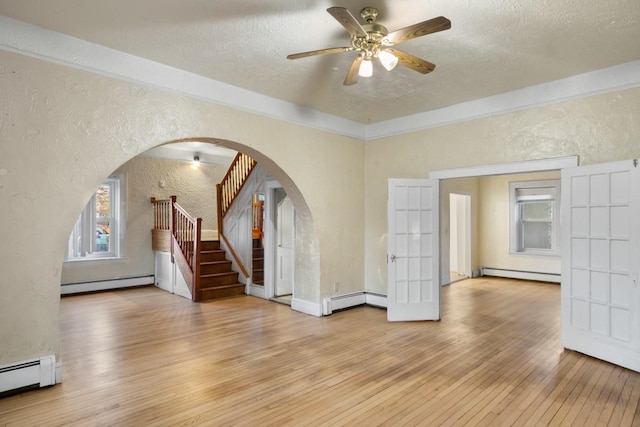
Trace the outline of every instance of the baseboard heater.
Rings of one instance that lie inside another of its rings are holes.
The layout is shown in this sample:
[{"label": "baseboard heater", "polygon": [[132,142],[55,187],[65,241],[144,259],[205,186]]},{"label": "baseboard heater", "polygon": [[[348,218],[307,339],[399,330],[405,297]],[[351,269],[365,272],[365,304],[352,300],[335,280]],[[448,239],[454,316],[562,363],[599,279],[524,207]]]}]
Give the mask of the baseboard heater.
[{"label": "baseboard heater", "polygon": [[143,276],[127,278],[123,278],[75,283],[61,285],[61,294],[66,295],[78,293],[83,293],[114,289],[131,287],[149,285],[155,284],[155,275],[149,275],[147,276]]},{"label": "baseboard heater", "polygon": [[388,296],[365,291],[363,292],[359,292],[329,297],[323,299],[323,315],[329,315],[336,311],[354,307],[361,305],[367,305],[384,308],[387,308],[387,297]]},{"label": "baseboard heater", "polygon": [[504,269],[484,267],[481,270],[483,276],[490,276],[519,279],[560,283],[561,281],[561,275],[553,273],[545,273],[525,271]]},{"label": "baseboard heater", "polygon": [[7,365],[0,365],[0,396],[23,389],[50,386],[56,384],[56,364],[54,355],[49,355],[35,359],[31,359],[18,363]]}]

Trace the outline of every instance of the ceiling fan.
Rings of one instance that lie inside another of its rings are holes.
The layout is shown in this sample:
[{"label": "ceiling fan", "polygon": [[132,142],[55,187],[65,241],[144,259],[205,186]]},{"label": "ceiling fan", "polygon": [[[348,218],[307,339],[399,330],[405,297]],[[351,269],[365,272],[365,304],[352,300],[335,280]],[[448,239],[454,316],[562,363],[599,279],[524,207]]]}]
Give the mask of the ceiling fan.
[{"label": "ceiling fan", "polygon": [[370,77],[373,72],[372,58],[377,58],[385,68],[390,71],[398,64],[409,68],[423,74],[427,74],[435,69],[435,64],[391,47],[397,44],[412,39],[451,28],[450,20],[442,16],[425,21],[391,32],[384,26],[376,22],[378,10],[372,7],[366,7],[361,10],[361,16],[366,23],[361,25],[345,7],[331,7],[326,10],[351,34],[351,47],[336,47],[311,51],[288,55],[287,59],[297,59],[311,56],[356,51],[360,54],[353,62],[344,80],[344,85],[352,85],[357,83],[359,77]]}]

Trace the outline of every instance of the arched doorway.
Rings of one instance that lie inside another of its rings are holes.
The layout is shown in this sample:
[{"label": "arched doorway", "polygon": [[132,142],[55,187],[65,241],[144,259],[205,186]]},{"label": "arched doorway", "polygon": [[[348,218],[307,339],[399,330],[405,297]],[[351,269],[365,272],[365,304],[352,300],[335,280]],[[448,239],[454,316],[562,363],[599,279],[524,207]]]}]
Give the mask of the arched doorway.
[{"label": "arched doorway", "polygon": [[[309,284],[319,282],[318,244],[309,208],[300,191],[283,169],[265,155],[242,144],[214,138],[189,138],[180,140],[169,141],[159,146],[166,147],[183,143],[198,142],[211,146],[223,147],[236,151],[241,151],[251,156],[261,165],[286,193],[296,213],[295,228],[290,240],[303,243],[292,255],[291,261],[292,277],[304,277],[306,288],[300,289],[296,282],[292,281],[291,293],[297,296],[317,293],[317,289],[310,288]],[[129,177],[129,200],[125,201],[129,212],[138,219],[129,222],[127,231],[133,237],[124,251],[132,263],[149,261],[138,256],[137,252],[150,250],[150,244],[139,241],[142,237],[147,238],[150,229],[148,221],[140,221],[139,217],[149,215],[148,199],[158,195],[165,186],[170,186],[173,180],[179,181],[179,185],[189,186],[189,174],[176,175],[179,165],[168,171],[163,172],[158,162],[141,161],[138,157],[147,157],[143,155],[134,157],[116,169]],[[63,277],[74,277],[71,281],[75,283],[84,281],[82,271],[76,274],[69,274],[71,269],[82,270],[87,268],[78,265],[70,266],[66,264],[63,268]],[[94,276],[87,276],[86,281],[96,282],[96,276],[101,268],[95,261],[91,268]],[[139,272],[126,272],[117,276],[137,275],[142,276]],[[182,158],[173,159],[178,161],[192,159],[191,153]],[[186,168],[190,165],[183,162],[182,167]],[[292,308],[296,309],[295,301],[292,301]],[[136,165],[126,166],[132,161]],[[213,193],[210,198],[216,199]],[[206,207],[211,210],[216,207]],[[90,290],[100,290],[94,287]],[[111,264],[108,260],[105,265]]]}]

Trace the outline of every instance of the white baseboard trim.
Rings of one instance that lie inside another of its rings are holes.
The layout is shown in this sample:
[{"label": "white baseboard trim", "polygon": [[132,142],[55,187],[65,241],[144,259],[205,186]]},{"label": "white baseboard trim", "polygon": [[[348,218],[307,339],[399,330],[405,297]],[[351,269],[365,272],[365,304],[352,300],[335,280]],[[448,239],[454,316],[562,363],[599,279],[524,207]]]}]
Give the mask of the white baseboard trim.
[{"label": "white baseboard trim", "polygon": [[264,286],[256,285],[252,283],[249,288],[249,294],[263,299],[266,299],[266,295],[265,291]]},{"label": "white baseboard trim", "polygon": [[353,307],[360,305],[364,305],[366,302],[366,297],[364,292],[357,292],[355,293],[346,294],[340,295],[336,295],[329,297],[323,298],[323,315],[329,315],[338,310]]},{"label": "white baseboard trim", "polygon": [[61,284],[61,295],[67,295],[71,294],[89,292],[130,287],[146,285],[155,285],[155,275],[150,275],[148,276],[144,276],[138,277],[85,282],[69,284]]},{"label": "white baseboard trim", "polygon": [[514,270],[483,267],[482,269],[482,276],[491,276],[529,280],[550,282],[559,283],[561,282],[561,275],[552,273],[544,273],[524,271]]},{"label": "white baseboard trim", "polygon": [[368,305],[385,308],[387,307],[387,296],[365,291],[363,292],[358,292],[341,295],[336,295],[329,297],[323,298],[322,315],[329,315],[338,310],[354,307],[361,305]]},{"label": "white baseboard trim", "polygon": [[322,317],[322,306],[319,304],[313,303],[306,301],[294,298],[292,298],[291,303],[291,309],[300,312],[318,317]]},{"label": "white baseboard trim", "polygon": [[383,308],[387,309],[387,295],[385,295],[369,292],[365,292],[366,300],[366,304],[372,306]]},{"label": "white baseboard trim", "polygon": [[56,375],[57,367],[54,355],[48,355],[42,357],[6,365],[0,366],[0,393],[6,392],[26,387],[35,386],[44,387],[56,384]]}]

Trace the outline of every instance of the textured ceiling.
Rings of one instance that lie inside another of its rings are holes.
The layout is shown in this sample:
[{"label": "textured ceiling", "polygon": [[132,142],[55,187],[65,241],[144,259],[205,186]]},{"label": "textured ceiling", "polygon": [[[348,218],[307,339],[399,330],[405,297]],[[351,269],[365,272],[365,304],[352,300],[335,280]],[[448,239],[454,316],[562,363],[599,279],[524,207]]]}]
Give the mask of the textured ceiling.
[{"label": "textured ceiling", "polygon": [[[640,59],[640,0],[585,1],[581,0],[533,1],[529,0],[486,0],[482,1],[438,0],[355,1],[267,0],[224,1],[204,0],[114,0],[104,1],[70,0],[0,0],[0,14],[22,21],[205,76],[229,84],[362,123],[372,123],[422,112]],[[452,29],[401,43],[397,48],[437,64],[434,73],[423,75],[399,66],[389,73],[376,63],[373,78],[362,78],[355,86],[345,87],[342,82],[355,54],[351,52],[291,60],[285,59],[288,54],[349,44],[348,32],[325,11],[330,6],[344,6],[357,18],[363,6],[375,6],[381,11],[377,20],[391,31],[441,15],[451,19]]]}]

